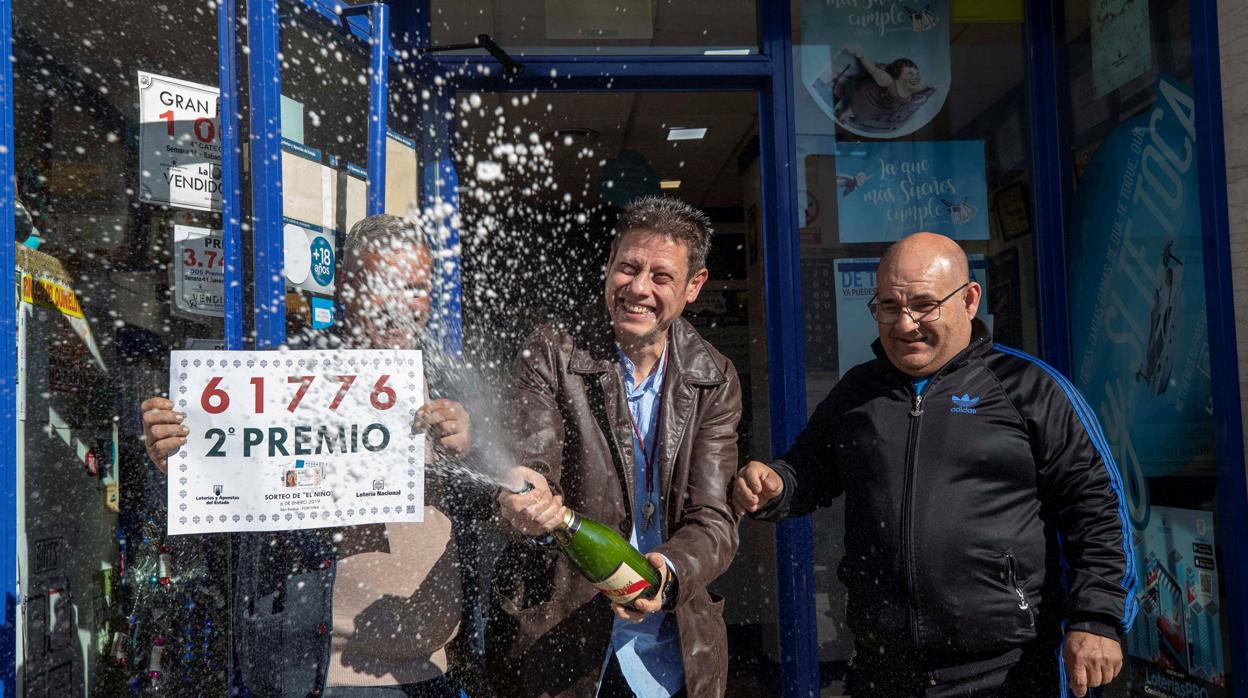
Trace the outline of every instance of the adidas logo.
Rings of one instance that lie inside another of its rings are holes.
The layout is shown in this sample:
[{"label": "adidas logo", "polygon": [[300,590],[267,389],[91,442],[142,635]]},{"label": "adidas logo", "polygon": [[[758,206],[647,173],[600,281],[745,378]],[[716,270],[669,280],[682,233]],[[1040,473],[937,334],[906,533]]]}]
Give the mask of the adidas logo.
[{"label": "adidas logo", "polygon": [[978,411],[974,408],[981,400],[980,396],[972,397],[966,392],[962,396],[955,395],[951,398],[955,406],[949,410],[954,413],[974,414]]}]

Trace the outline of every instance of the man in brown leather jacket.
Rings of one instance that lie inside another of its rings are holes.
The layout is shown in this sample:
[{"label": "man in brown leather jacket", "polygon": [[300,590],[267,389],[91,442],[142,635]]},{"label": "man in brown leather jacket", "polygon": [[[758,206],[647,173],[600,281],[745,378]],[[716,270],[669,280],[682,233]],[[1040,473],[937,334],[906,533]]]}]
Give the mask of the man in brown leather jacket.
[{"label": "man in brown leather jacket", "polygon": [[[508,546],[497,566],[486,638],[490,677],[496,694],[526,696],[720,696],[725,692],[727,649],[721,599],[710,594],[706,586],[729,566],[738,545],[736,524],[727,494],[737,466],[737,425],[741,414],[740,385],[733,364],[702,339],[680,313],[695,300],[708,275],[705,263],[711,231],[705,214],[673,198],[647,198],[628,206],[617,225],[606,272],[604,304],[575,327],[548,326],[535,332],[514,365],[516,433],[520,464],[513,476],[535,485],[528,493],[499,495],[501,514],[524,537]],[[662,575],[660,592],[651,600],[636,599],[630,609],[612,604],[574,570],[548,541],[565,506],[616,529],[647,555]]]}]

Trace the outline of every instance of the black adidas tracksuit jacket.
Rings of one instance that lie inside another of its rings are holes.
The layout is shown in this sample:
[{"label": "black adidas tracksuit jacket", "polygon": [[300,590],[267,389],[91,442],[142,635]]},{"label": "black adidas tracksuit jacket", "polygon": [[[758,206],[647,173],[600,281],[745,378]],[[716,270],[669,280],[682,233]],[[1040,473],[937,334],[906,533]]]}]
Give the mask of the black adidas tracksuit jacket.
[{"label": "black adidas tracksuit jacket", "polygon": [[1120,477],[1094,413],[1066,378],[1036,358],[989,341],[978,323],[972,344],[932,377],[920,397],[916,395],[910,378],[893,368],[876,342],[877,359],[851,369],[822,402],[789,452],[772,465],[786,482],[782,495],[756,515],[761,519],[801,516],[845,493],[845,552],[838,573],[848,590],[848,621],[859,648],[911,657],[930,667],[948,666],[1003,654],[1041,641],[1057,647],[1063,625],[1111,637],[1128,628],[1136,610],[1134,560]]}]

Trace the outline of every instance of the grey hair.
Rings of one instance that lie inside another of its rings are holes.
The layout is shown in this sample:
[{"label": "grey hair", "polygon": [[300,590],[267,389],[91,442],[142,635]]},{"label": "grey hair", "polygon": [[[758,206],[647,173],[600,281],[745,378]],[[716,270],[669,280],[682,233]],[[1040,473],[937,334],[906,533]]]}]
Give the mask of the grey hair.
[{"label": "grey hair", "polygon": [[629,232],[641,230],[653,231],[685,243],[688,248],[690,276],[705,268],[713,231],[709,217],[702,211],[683,201],[671,197],[651,196],[635,200],[627,206],[616,224],[611,248],[614,253],[622,239]]},{"label": "grey hair", "polygon": [[406,218],[387,214],[379,214],[364,218],[354,224],[346,236],[342,258],[343,273],[350,274],[358,270],[362,257],[368,253],[390,254],[397,251],[424,248],[432,254],[432,247],[419,228]]}]

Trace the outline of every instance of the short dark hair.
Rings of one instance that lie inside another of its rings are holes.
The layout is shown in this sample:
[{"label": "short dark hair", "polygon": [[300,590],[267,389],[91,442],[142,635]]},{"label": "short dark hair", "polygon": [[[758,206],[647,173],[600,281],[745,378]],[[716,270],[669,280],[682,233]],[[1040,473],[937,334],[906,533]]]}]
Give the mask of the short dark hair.
[{"label": "short dark hair", "polygon": [[424,248],[432,253],[432,249],[429,242],[413,222],[405,218],[387,214],[379,214],[364,218],[354,224],[346,236],[342,258],[345,273],[353,273],[358,270],[361,256],[368,253],[378,253],[387,255],[399,250]]},{"label": "short dark hair", "polygon": [[652,231],[685,243],[688,248],[690,276],[705,268],[713,231],[709,217],[702,211],[679,199],[661,196],[651,196],[635,200],[626,207],[615,225],[611,250],[615,251],[623,237],[628,233],[640,230]]}]

